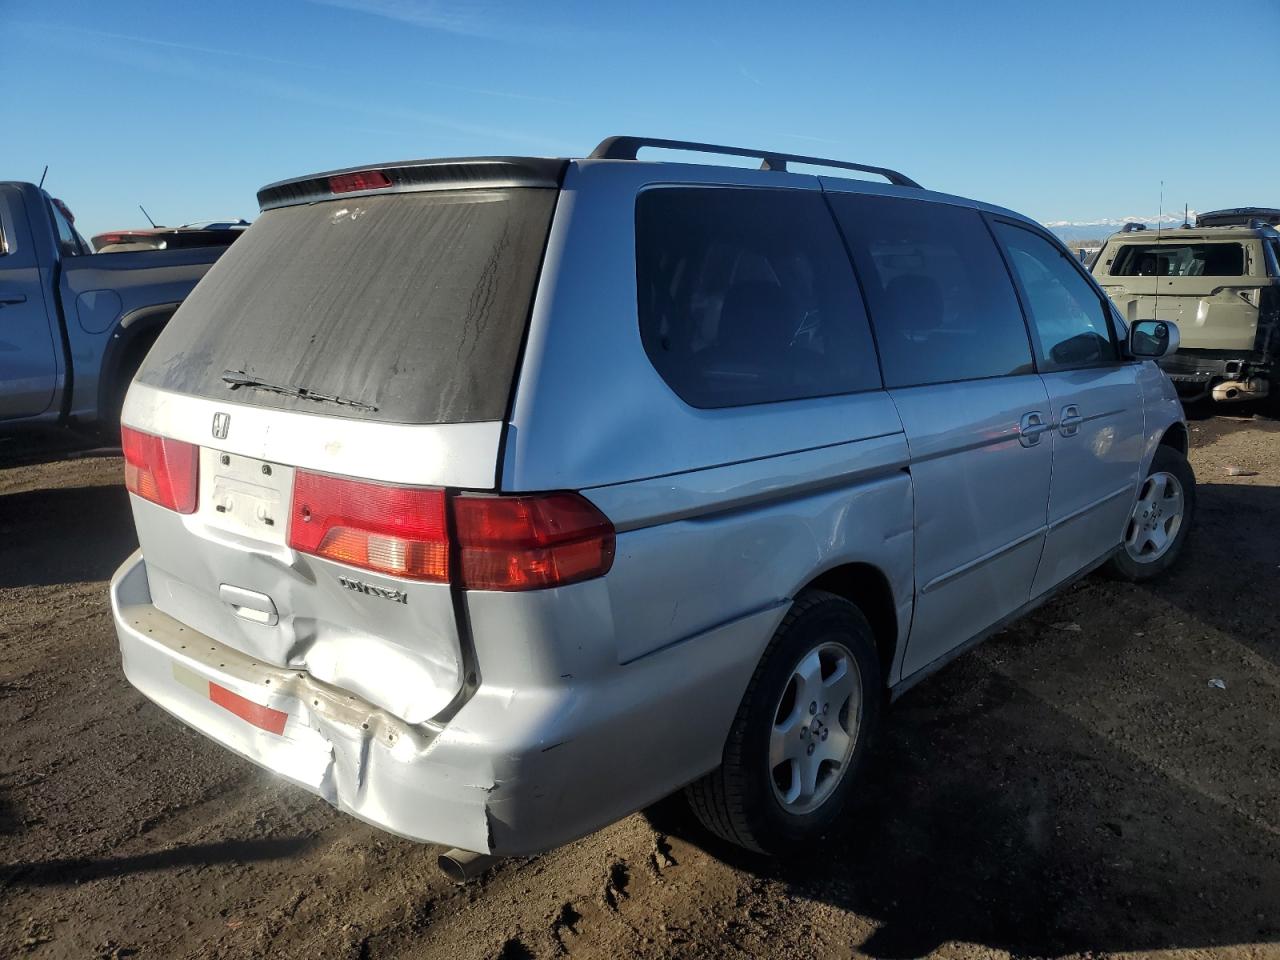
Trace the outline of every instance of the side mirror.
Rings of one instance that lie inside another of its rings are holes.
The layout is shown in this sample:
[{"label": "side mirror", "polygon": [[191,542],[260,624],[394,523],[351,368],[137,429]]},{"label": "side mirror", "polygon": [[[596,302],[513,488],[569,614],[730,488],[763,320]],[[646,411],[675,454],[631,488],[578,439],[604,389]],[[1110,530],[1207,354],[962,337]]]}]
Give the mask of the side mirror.
[{"label": "side mirror", "polygon": [[1177,324],[1167,321],[1143,320],[1133,323],[1129,332],[1128,345],[1130,357],[1141,359],[1158,359],[1171,355],[1177,350],[1180,340]]}]

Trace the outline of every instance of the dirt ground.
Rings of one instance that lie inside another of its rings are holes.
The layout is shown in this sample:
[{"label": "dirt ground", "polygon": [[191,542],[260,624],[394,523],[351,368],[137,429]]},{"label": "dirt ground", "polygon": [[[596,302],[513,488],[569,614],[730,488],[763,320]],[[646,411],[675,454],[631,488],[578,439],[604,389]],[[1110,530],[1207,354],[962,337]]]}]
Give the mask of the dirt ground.
[{"label": "dirt ground", "polygon": [[538,859],[503,863],[478,884],[456,889],[433,866],[437,850],[390,837],[343,815],[187,730],[134,692],[121,676],[105,581],[135,544],[117,457],[99,455],[51,462],[28,444],[0,445],[0,957],[224,957],[479,958],[667,956],[756,957],[1094,955],[1149,952],[1219,957],[1280,957],[1280,422],[1220,416],[1193,421],[1193,464],[1200,480],[1200,513],[1183,562],[1164,582],[1145,588],[1091,578],[916,688],[893,708],[848,829],[817,856],[785,865],[759,860],[712,843],[671,802]]}]

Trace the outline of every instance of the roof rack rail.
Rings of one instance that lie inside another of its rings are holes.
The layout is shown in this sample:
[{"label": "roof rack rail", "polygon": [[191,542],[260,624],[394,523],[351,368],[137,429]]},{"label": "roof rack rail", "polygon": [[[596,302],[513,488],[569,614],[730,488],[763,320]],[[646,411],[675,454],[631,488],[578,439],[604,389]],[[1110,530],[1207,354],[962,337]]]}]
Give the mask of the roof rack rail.
[{"label": "roof rack rail", "polygon": [[1145,231],[1148,229],[1146,225],[1142,223],[1129,221],[1124,224],[1121,231],[1123,233],[1128,233],[1140,231]]},{"label": "roof rack rail", "polygon": [[788,162],[860,171],[884,177],[890,184],[921,189],[920,184],[900,172],[887,168],[831,159],[687,141],[627,136],[612,136],[601,141],[589,156],[589,159],[636,160],[639,149],[649,147],[754,158],[761,158],[761,170],[786,172]]}]

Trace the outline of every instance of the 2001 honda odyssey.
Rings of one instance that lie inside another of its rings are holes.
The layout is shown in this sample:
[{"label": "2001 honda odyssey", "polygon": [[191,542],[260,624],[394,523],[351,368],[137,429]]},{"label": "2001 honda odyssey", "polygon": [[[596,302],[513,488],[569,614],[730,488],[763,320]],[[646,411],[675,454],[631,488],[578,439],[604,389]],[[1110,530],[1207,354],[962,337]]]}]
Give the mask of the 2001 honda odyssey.
[{"label": "2001 honda odyssey", "polygon": [[[502,158],[407,162],[283,181],[259,192],[263,213],[184,303],[147,358],[123,409],[126,476],[141,546],[113,578],[112,598],[127,677],[152,700],[217,741],[393,833],[485,853],[524,854],[564,843],[682,788],[710,830],[748,847],[778,852],[838,822],[883,703],[1075,578],[1104,563],[1131,580],[1155,576],[1175,560],[1193,517],[1194,487],[1180,402],[1153,359],[1176,349],[1176,326],[1147,320],[1129,329],[1062,245],[1028,219],[985,204],[930,192],[892,170],[695,144],[612,138],[585,160]],[[653,145],[763,158],[762,169],[636,161],[636,149]],[[788,159],[881,174],[889,183],[789,173]]]}]

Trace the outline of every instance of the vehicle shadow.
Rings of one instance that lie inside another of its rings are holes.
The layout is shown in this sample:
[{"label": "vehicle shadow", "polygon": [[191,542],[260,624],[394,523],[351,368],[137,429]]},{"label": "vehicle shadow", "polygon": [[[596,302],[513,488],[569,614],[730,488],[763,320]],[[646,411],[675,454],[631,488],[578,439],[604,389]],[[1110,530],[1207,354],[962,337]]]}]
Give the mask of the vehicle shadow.
[{"label": "vehicle shadow", "polygon": [[74,459],[121,455],[118,436],[106,438],[89,433],[77,433],[67,429],[51,429],[23,432],[0,438],[0,469],[22,466],[32,466]]},{"label": "vehicle shadow", "polygon": [[43,585],[57,585],[108,579],[119,564],[138,546],[127,494],[122,485],[110,485],[34,490],[0,495],[0,539],[5,545],[0,557],[0,588]]},{"label": "vehicle shadow", "polygon": [[879,927],[865,942],[848,944],[849,952],[889,958],[922,956],[948,942],[964,942],[1023,955],[1054,956],[1091,951],[1133,951],[1280,941],[1275,891],[1280,890],[1280,840],[1273,828],[1257,826],[1091,731],[998,673],[962,669],[959,663],[906,696],[894,710],[846,822],[811,855],[779,862],[759,858],[715,839],[669,801],[646,813],[657,830],[682,839],[763,880],[784,884],[790,893],[868,917]]},{"label": "vehicle shadow", "polygon": [[73,885],[100,879],[187,866],[205,867],[222,863],[245,863],[281,859],[298,855],[311,846],[315,840],[305,836],[248,840],[231,839],[210,843],[189,845],[149,853],[118,857],[90,858],[67,858],[27,863],[0,864],[0,877],[8,877],[6,885],[18,887]]},{"label": "vehicle shadow", "polygon": [[1180,562],[1163,578],[1137,588],[1176,607],[1203,624],[1218,629],[1280,667],[1280,545],[1280,487],[1241,483],[1201,483],[1197,484],[1198,515]]}]

